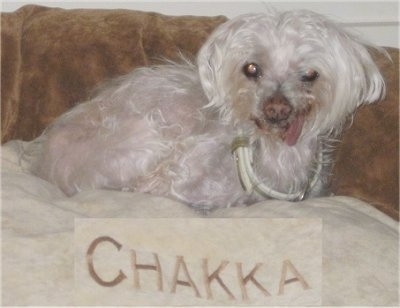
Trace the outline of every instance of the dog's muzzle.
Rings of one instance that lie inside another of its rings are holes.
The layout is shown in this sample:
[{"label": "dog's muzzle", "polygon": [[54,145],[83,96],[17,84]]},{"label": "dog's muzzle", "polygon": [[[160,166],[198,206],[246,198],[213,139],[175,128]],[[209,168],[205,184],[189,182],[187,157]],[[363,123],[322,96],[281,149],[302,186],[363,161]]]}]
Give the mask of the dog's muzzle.
[{"label": "dog's muzzle", "polygon": [[287,144],[291,146],[296,144],[300,136],[302,131],[305,118],[304,114],[300,112],[296,112],[288,99],[287,99],[282,93],[278,92],[271,96],[267,98],[262,105],[262,112],[264,116],[264,122],[268,128],[269,125],[279,129],[282,140]]},{"label": "dog's muzzle", "polygon": [[292,113],[293,112],[293,108],[290,104],[286,97],[279,93],[277,93],[266,100],[263,105],[263,111],[265,118],[269,123],[274,124],[279,126],[286,125],[287,121]]}]

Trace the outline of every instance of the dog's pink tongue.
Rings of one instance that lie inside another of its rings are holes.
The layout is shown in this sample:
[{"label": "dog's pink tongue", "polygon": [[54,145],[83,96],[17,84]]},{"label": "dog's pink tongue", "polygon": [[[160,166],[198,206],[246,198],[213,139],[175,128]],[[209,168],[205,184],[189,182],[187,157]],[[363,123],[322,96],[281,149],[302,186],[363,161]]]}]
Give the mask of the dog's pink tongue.
[{"label": "dog's pink tongue", "polygon": [[304,116],[299,115],[291,123],[284,135],[284,140],[287,145],[292,146],[296,144],[299,137],[301,133],[304,121]]}]

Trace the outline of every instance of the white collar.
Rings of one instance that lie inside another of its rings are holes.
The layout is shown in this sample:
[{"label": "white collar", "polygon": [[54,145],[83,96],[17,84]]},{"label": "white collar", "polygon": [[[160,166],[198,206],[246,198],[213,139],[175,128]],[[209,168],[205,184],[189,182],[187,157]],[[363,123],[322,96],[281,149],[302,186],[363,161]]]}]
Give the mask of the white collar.
[{"label": "white collar", "polygon": [[306,194],[317,182],[321,174],[323,157],[321,146],[319,146],[317,157],[317,168],[311,181],[309,181],[305,188],[296,192],[288,193],[283,193],[275,190],[269,187],[260,181],[254,171],[252,165],[253,160],[252,153],[249,143],[249,138],[241,136],[234,139],[231,146],[234,157],[239,178],[242,186],[245,191],[250,194],[254,191],[266,198],[270,198],[291,201],[298,201],[303,200]]}]

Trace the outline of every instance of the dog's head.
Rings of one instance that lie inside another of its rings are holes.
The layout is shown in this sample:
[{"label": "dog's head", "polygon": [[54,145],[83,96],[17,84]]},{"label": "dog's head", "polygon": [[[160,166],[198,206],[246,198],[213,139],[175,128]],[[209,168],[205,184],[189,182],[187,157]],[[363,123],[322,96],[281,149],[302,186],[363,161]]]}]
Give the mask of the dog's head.
[{"label": "dog's head", "polygon": [[334,23],[319,14],[307,11],[277,12],[271,11],[266,13],[242,15],[225,23],[215,30],[199,52],[197,62],[202,85],[209,100],[207,107],[219,109],[221,120],[237,126],[251,127],[256,133],[293,145],[306,135],[315,136],[339,129],[348,115],[352,113],[360,104],[376,101],[384,95],[385,89],[383,78],[363,43],[357,38],[346,32]]}]

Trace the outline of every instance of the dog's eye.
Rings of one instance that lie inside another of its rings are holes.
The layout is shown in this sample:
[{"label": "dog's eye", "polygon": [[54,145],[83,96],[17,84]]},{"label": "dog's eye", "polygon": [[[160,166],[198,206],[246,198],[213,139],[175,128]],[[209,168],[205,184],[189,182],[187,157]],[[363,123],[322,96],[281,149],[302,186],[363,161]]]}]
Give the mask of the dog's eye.
[{"label": "dog's eye", "polygon": [[243,73],[249,78],[256,78],[260,77],[262,73],[261,69],[259,65],[255,63],[248,63],[244,65],[243,69]]},{"label": "dog's eye", "polygon": [[319,76],[319,73],[316,71],[312,69],[308,69],[301,77],[301,81],[304,82],[312,82],[316,80]]}]

